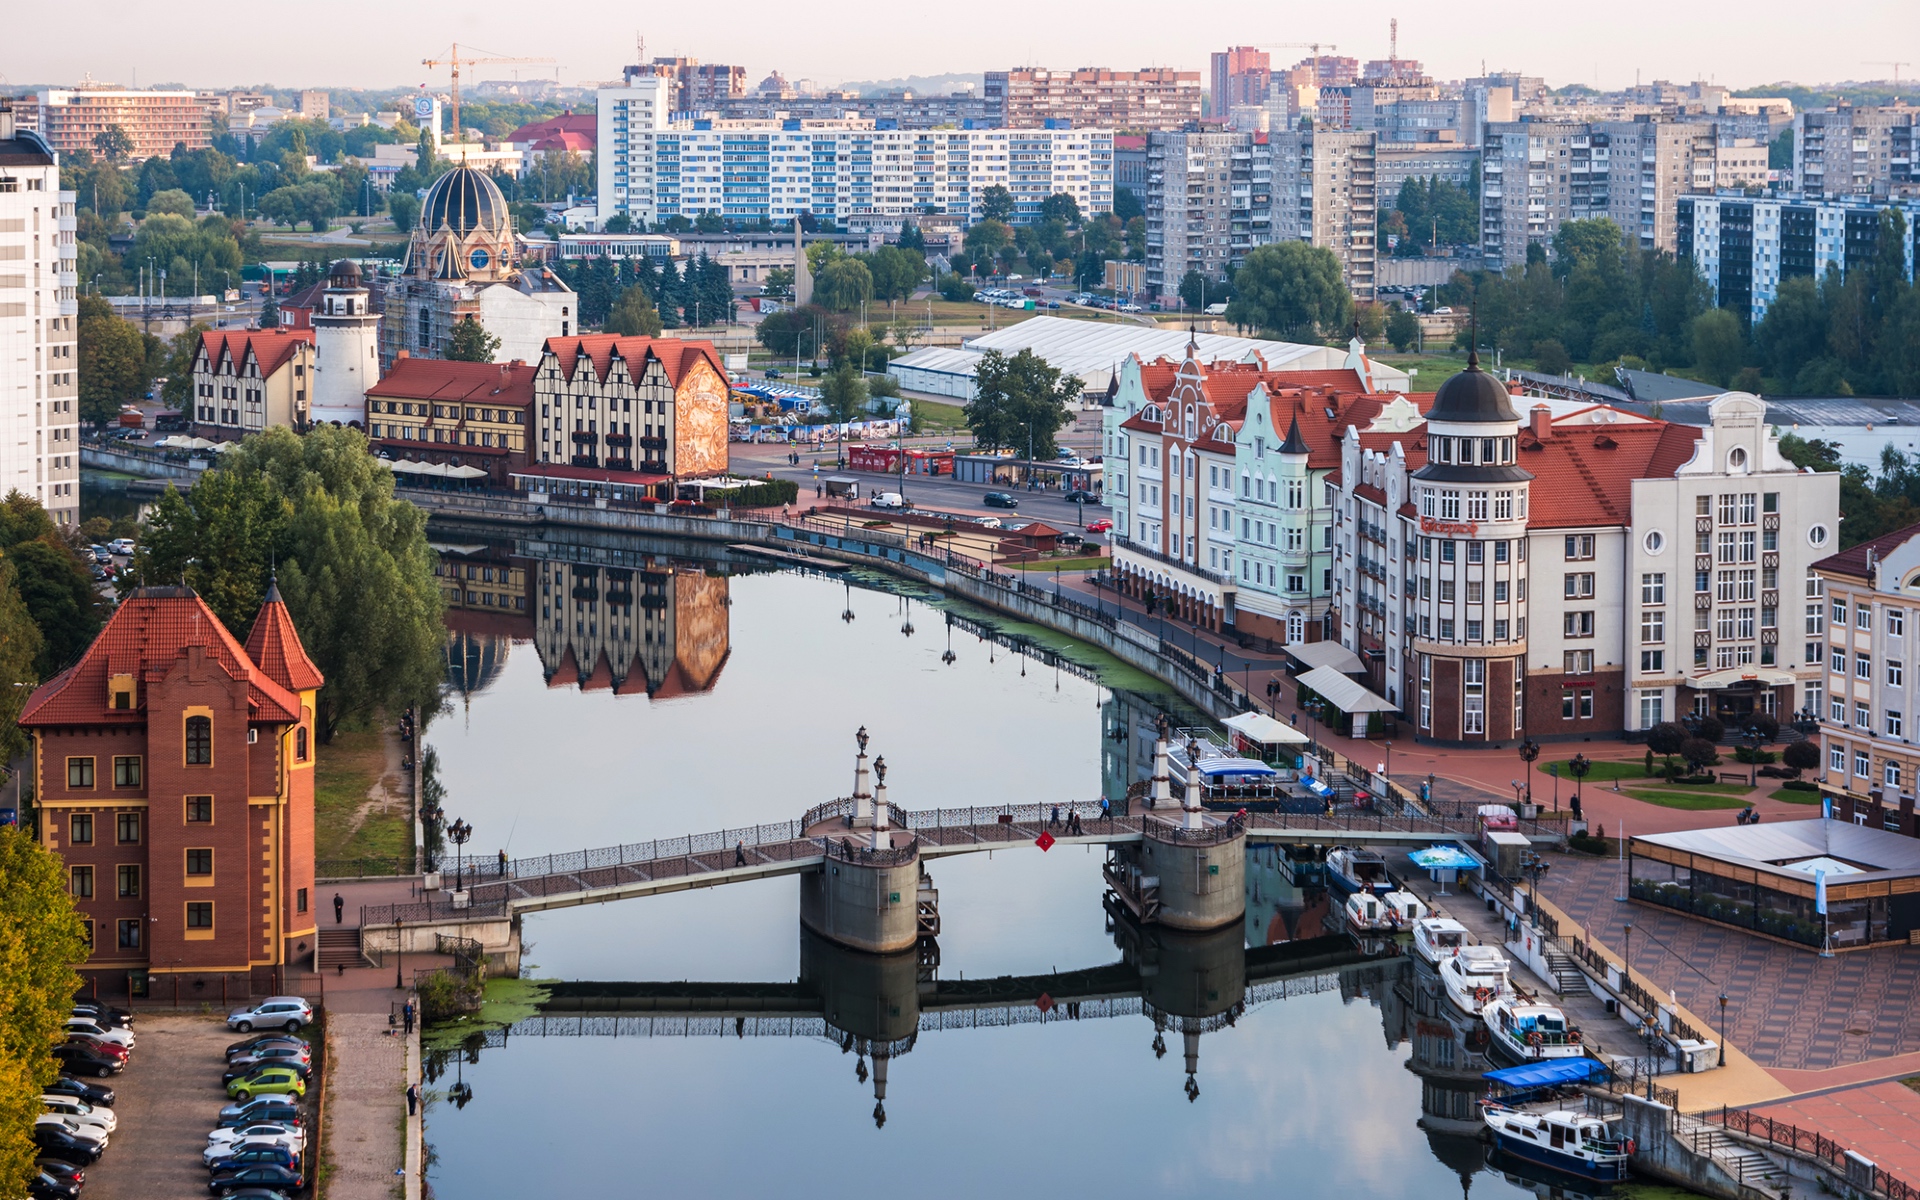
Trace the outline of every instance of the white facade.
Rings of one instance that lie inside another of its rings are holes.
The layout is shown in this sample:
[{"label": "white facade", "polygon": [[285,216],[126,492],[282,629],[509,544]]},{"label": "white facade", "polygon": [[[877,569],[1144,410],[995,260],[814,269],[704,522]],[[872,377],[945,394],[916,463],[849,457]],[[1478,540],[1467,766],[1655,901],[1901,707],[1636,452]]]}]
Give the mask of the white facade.
[{"label": "white facade", "polygon": [[526,291],[508,284],[493,284],[478,290],[479,322],[501,341],[494,357],[495,362],[538,362],[548,339],[564,337],[579,329],[571,314],[578,297],[571,291]]},{"label": "white facade", "polygon": [[60,191],[57,157],[37,135],[14,131],[11,111],[0,101],[0,492],[16,490],[41,502],[57,525],[78,523],[79,490],[74,193]]},{"label": "white facade", "polygon": [[370,311],[369,295],[356,274],[350,277],[335,277],[312,316],[315,342],[315,371],[308,417],[312,423],[353,424],[362,421],[365,408],[365,391],[380,379],[379,346],[380,317]]}]

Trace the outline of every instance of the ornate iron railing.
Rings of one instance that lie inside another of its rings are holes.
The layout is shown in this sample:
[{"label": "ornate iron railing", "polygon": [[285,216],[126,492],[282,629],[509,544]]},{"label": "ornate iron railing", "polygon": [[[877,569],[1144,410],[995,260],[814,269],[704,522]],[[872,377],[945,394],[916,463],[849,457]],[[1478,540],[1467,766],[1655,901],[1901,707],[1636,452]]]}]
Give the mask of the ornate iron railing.
[{"label": "ornate iron railing", "polygon": [[[1844,1175],[1848,1172],[1850,1148],[1823,1134],[1798,1127],[1746,1109],[1723,1107],[1717,1115],[1710,1112],[1704,1115],[1705,1119],[1717,1122],[1726,1128],[1795,1152],[1809,1155],[1834,1167]],[[1920,1200],[1920,1190],[1876,1165],[1872,1187],[1892,1200]]]}]

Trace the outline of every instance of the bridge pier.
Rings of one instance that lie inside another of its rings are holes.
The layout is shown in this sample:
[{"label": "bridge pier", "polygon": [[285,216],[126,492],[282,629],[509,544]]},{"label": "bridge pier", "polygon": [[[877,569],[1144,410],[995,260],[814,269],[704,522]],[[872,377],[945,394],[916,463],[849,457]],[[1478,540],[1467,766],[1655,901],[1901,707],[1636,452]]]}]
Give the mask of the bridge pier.
[{"label": "bridge pier", "polygon": [[1110,845],[1105,874],[1110,887],[1139,920],[1197,933],[1239,923],[1245,915],[1245,829],[1237,823],[1207,825],[1201,801],[1197,750],[1189,749],[1185,793],[1179,814],[1167,811],[1169,783],[1166,723],[1164,717],[1155,746],[1154,815],[1144,822],[1140,843]]}]

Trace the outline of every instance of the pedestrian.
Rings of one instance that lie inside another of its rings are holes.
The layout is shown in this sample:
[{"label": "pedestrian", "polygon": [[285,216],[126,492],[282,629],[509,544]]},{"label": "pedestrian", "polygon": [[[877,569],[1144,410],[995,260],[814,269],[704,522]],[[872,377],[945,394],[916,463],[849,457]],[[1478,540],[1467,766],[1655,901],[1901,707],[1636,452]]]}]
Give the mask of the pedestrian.
[{"label": "pedestrian", "polygon": [[403,1033],[408,1035],[412,1034],[415,1017],[415,1007],[409,999],[403,1006],[402,1012],[403,1022]]},{"label": "pedestrian", "polygon": [[1582,807],[1580,795],[1576,792],[1571,799],[1571,807],[1573,819],[1578,820],[1582,820]]},{"label": "pedestrian", "polygon": [[1103,796],[1101,800],[1101,809],[1102,819],[1110,824],[1111,820],[1111,806],[1110,801],[1107,797]]},{"label": "pedestrian", "polygon": [[509,860],[507,852],[502,848],[499,852],[498,858],[500,875],[504,878],[508,870]]},{"label": "pedestrian", "polygon": [[1060,809],[1056,803],[1051,810],[1050,827],[1058,827],[1060,824]]},{"label": "pedestrian", "polygon": [[332,901],[334,910],[336,917],[336,925],[342,924],[343,914],[345,903],[343,896],[336,891]]},{"label": "pedestrian", "polygon": [[735,866],[739,867],[743,867],[748,864],[744,854],[744,839],[739,839],[736,845]]},{"label": "pedestrian", "polygon": [[417,1115],[419,1099],[419,1093],[417,1085],[410,1083],[405,1092],[408,1108],[408,1116]]}]

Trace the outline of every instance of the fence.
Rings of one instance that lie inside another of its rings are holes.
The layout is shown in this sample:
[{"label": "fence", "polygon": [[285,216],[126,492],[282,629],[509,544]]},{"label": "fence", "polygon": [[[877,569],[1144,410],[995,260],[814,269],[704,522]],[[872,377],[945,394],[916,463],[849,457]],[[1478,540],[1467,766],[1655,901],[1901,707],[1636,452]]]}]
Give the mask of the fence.
[{"label": "fence", "polygon": [[[1717,1116],[1718,1123],[1728,1129],[1794,1152],[1809,1155],[1835,1168],[1844,1178],[1850,1174],[1849,1148],[1820,1133],[1803,1129],[1748,1110],[1724,1107]],[[1876,1166],[1875,1175],[1869,1186],[1884,1193],[1890,1200],[1920,1200],[1920,1190]],[[1707,1113],[1705,1119],[1716,1120],[1715,1114]]]},{"label": "fence", "polygon": [[375,856],[340,859],[319,859],[315,861],[316,883],[323,883],[332,880],[382,876],[404,876],[413,874],[413,856]]},{"label": "fence", "polygon": [[378,905],[363,905],[360,909],[361,928],[409,923],[417,925],[435,922],[454,922],[478,919],[500,919],[510,915],[505,899],[485,901],[474,899],[463,907],[456,907],[450,899],[430,897],[424,901],[400,904]]}]

